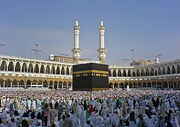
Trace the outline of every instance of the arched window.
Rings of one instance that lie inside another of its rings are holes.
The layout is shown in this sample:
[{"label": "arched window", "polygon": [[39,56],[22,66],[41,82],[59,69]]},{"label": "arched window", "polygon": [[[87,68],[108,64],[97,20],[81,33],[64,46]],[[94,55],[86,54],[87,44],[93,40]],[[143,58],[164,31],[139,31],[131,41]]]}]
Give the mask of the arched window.
[{"label": "arched window", "polygon": [[1,68],[2,71],[7,71],[7,66],[6,61],[2,61]]},{"label": "arched window", "polygon": [[158,71],[158,75],[159,75],[163,74],[161,73],[161,69],[159,67]]},{"label": "arched window", "polygon": [[9,64],[8,69],[8,71],[14,71],[14,66],[12,60]]},{"label": "arched window", "polygon": [[60,70],[59,65],[56,70],[56,74],[60,74]]},{"label": "arched window", "polygon": [[121,77],[121,70],[118,70],[118,77]]},{"label": "arched window", "polygon": [[40,72],[40,73],[44,73],[44,69],[45,71],[44,66],[45,65],[41,65]]},{"label": "arched window", "polygon": [[170,69],[168,65],[167,70],[167,74],[170,74]]},{"label": "arched window", "polygon": [[46,68],[46,73],[50,74],[50,68],[48,64]]},{"label": "arched window", "polygon": [[154,76],[154,70],[155,69],[151,68],[151,76]]},{"label": "arched window", "polygon": [[165,67],[163,67],[163,74],[166,74],[165,69]]},{"label": "arched window", "polygon": [[140,72],[138,68],[137,72],[137,76],[140,76]]},{"label": "arched window", "polygon": [[180,73],[180,65],[177,65],[177,73]]},{"label": "arched window", "polygon": [[52,66],[51,71],[52,74],[55,74],[55,66]]},{"label": "arched window", "polygon": [[113,70],[113,77],[116,77],[116,70]]},{"label": "arched window", "polygon": [[33,73],[33,65],[31,64],[29,64],[28,71],[29,73]]},{"label": "arched window", "polygon": [[174,65],[172,67],[172,74],[176,73],[176,71]]},{"label": "arched window", "polygon": [[141,76],[145,76],[144,69],[142,69],[141,72]]},{"label": "arched window", "polygon": [[155,76],[157,76],[158,72],[157,74],[157,70],[155,70]]},{"label": "arched window", "polygon": [[65,75],[65,70],[63,66],[61,70],[61,75]]},{"label": "arched window", "polygon": [[134,71],[133,72],[133,77],[137,76],[136,75]]},{"label": "arched window", "polygon": [[69,72],[69,67],[67,67],[66,70],[66,75],[67,75],[71,74]]},{"label": "arched window", "polygon": [[149,69],[146,69],[146,76],[149,76]]},{"label": "arched window", "polygon": [[39,68],[38,64],[36,64],[34,70],[35,73],[39,73]]},{"label": "arched window", "polygon": [[123,77],[126,77],[126,70],[123,70]]},{"label": "arched window", "polygon": [[128,77],[131,77],[131,72],[132,71],[128,70]]},{"label": "arched window", "polygon": [[17,62],[15,67],[15,71],[18,72],[20,72],[20,64],[21,63]]},{"label": "arched window", "polygon": [[22,72],[27,72],[27,68],[26,63],[23,63],[22,70]]}]

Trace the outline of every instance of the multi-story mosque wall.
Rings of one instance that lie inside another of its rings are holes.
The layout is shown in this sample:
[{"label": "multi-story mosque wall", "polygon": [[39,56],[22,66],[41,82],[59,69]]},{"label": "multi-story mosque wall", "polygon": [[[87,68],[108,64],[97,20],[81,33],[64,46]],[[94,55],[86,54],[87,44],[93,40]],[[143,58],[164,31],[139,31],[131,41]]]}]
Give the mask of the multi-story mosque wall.
[{"label": "multi-story mosque wall", "polygon": [[[0,88],[4,87],[9,88],[14,87],[29,88],[34,87],[56,89],[60,88],[64,88],[68,89],[72,88],[72,63],[63,63],[52,61],[48,61],[31,59],[15,57],[5,56],[0,56]],[[134,66],[125,67],[121,67],[113,65],[109,65],[109,86],[112,88],[128,88],[126,87],[133,88],[167,88],[180,89],[180,60],[173,61],[159,64],[154,64],[142,66],[132,67]]]},{"label": "multi-story mosque wall", "polygon": [[[79,36],[79,28],[78,22],[76,19],[74,30],[74,47],[72,51],[73,53],[72,60],[73,58],[74,62],[65,63],[60,61],[52,61],[31,59],[18,57],[6,56],[0,56],[0,88],[21,88],[25,89],[34,88],[60,89],[72,89],[72,66],[80,62],[84,62],[86,63],[91,61],[85,61],[80,59]],[[112,88],[152,88],[150,89],[165,88],[180,89],[180,59],[172,61],[163,63],[158,63],[146,65],[138,66],[132,66],[122,67],[114,65],[109,65],[109,87]],[[100,30],[99,45],[100,46],[98,50],[99,56],[99,61],[95,61],[101,63],[105,63],[106,54],[106,50],[104,44],[104,30],[105,28],[102,19],[101,21],[99,29]]]}]

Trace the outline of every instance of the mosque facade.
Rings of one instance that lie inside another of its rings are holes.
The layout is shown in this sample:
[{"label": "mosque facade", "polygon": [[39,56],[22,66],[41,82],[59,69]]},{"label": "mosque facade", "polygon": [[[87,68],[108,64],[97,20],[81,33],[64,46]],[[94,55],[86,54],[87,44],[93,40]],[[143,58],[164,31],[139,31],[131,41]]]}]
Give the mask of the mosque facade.
[{"label": "mosque facade", "polygon": [[[68,59],[72,62],[67,62],[68,61],[67,57],[62,59],[66,59],[66,63],[62,61],[57,57],[59,60],[50,61],[50,60],[31,59],[27,58],[10,56],[0,56],[0,89],[5,89],[3,88],[10,89],[38,89],[36,88],[45,89],[72,89],[72,65],[80,63],[88,63],[93,62],[105,64],[106,62],[106,50],[104,44],[104,37],[105,29],[102,19],[99,27],[99,49],[97,49],[99,61],[86,61],[80,58],[80,54],[81,50],[79,46],[79,39],[80,29],[77,19],[73,28],[74,30],[74,47],[72,50],[73,54],[72,58]],[[128,66],[124,67],[113,65],[109,65],[109,88],[128,88],[151,89],[162,89],[160,88],[169,89],[180,89],[180,60],[178,59],[176,60],[163,63],[157,63],[145,65],[133,66]]]}]

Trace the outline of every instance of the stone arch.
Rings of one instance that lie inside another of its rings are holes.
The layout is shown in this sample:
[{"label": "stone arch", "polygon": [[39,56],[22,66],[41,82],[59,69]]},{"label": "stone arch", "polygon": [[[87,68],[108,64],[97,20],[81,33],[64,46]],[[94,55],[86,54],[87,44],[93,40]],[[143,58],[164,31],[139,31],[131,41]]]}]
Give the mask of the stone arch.
[{"label": "stone arch", "polygon": [[156,69],[155,71],[155,74],[153,75],[157,76],[158,73]]},{"label": "stone arch", "polygon": [[149,76],[149,69],[146,69],[146,76]]},{"label": "stone arch", "polygon": [[154,76],[154,70],[155,69],[151,68],[151,73],[150,71],[151,76]]},{"label": "stone arch", "polygon": [[23,87],[21,88],[25,87],[24,82],[25,81],[21,80],[19,82],[19,87]]},{"label": "stone arch", "polygon": [[54,89],[55,89],[59,88],[57,86],[58,84],[56,80],[54,83]]},{"label": "stone arch", "polygon": [[162,69],[162,74],[166,74],[166,71],[164,65]]},{"label": "stone arch", "polygon": [[68,89],[72,88],[71,87],[71,82],[69,80],[68,85]]},{"label": "stone arch", "polygon": [[20,64],[21,63],[17,62],[15,67],[15,71],[18,72],[20,72],[21,66],[20,68]]},{"label": "stone arch", "polygon": [[128,70],[128,77],[131,77],[131,72],[132,71]]},{"label": "stone arch", "polygon": [[63,84],[61,80],[59,83],[59,89],[60,87],[61,89]]},{"label": "stone arch", "polygon": [[6,61],[3,60],[1,66],[1,70],[3,71],[7,71],[7,65]]},{"label": "stone arch", "polygon": [[58,65],[56,69],[56,74],[60,74],[60,67]]},{"label": "stone arch", "polygon": [[140,76],[140,72],[138,68],[137,72],[137,76]]},{"label": "stone arch", "polygon": [[26,83],[27,87],[27,88],[31,87],[31,81],[29,80],[28,79]]},{"label": "stone arch", "polygon": [[46,67],[46,73],[50,74],[50,66],[48,64]]},{"label": "stone arch", "polygon": [[37,83],[36,79],[35,81],[34,79],[32,82],[32,85],[36,85]]},{"label": "stone arch", "polygon": [[129,88],[132,88],[133,86],[133,84],[131,83],[129,83]]},{"label": "stone arch", "polygon": [[40,73],[44,73],[45,72],[45,68],[43,64],[42,66],[41,64]]},{"label": "stone arch", "polygon": [[171,71],[172,69],[172,74],[176,73],[175,66],[173,64]]},{"label": "stone arch", "polygon": [[126,77],[126,70],[123,70],[123,77]]},{"label": "stone arch", "polygon": [[65,75],[65,70],[64,65],[61,70],[61,75]]},{"label": "stone arch", "polygon": [[22,72],[27,72],[27,67],[26,63],[23,63],[22,68]]},{"label": "stone arch", "polygon": [[161,72],[161,68],[159,66],[158,71],[158,75],[159,75],[163,74]]},{"label": "stone arch", "polygon": [[118,77],[121,77],[121,70],[118,70]]},{"label": "stone arch", "polygon": [[141,71],[141,76],[145,76],[145,73],[143,68]]},{"label": "stone arch", "polygon": [[137,76],[136,75],[134,71],[132,73],[133,77]]},{"label": "stone arch", "polygon": [[43,83],[42,79],[41,81],[40,79],[38,82],[38,85],[42,85]]},{"label": "stone arch", "polygon": [[163,82],[163,88],[168,88],[168,83],[167,82]]},{"label": "stone arch", "polygon": [[31,73],[33,73],[33,67],[32,63],[30,63],[28,68],[28,72]]},{"label": "stone arch", "polygon": [[114,83],[114,88],[118,88],[118,83]]},{"label": "stone arch", "polygon": [[167,74],[170,74],[170,68],[171,67],[167,66]]},{"label": "stone arch", "polygon": [[11,61],[8,66],[8,71],[14,71],[14,66],[12,61]]},{"label": "stone arch", "polygon": [[48,87],[48,82],[45,80],[43,84],[43,87],[46,88]]},{"label": "stone arch", "polygon": [[63,83],[63,88],[67,89],[67,82],[65,80]]},{"label": "stone arch", "polygon": [[53,81],[50,81],[49,84],[49,89],[52,89],[53,87]]},{"label": "stone arch", "polygon": [[69,75],[70,74],[69,69],[69,67],[67,67],[66,70],[66,75]]},{"label": "stone arch", "polygon": [[55,66],[53,65],[51,69],[51,73],[54,74],[55,74]]},{"label": "stone arch", "polygon": [[34,73],[39,73],[39,68],[38,64],[36,64],[34,69]]},{"label": "stone arch", "polygon": [[10,79],[7,79],[5,83],[5,87],[11,87],[11,83]]},{"label": "stone arch", "polygon": [[113,70],[113,77],[116,77],[116,70]]},{"label": "stone arch", "polygon": [[178,63],[177,68],[177,73],[180,73],[180,65]]},{"label": "stone arch", "polygon": [[14,81],[13,79],[12,86],[13,87],[17,87],[18,83],[19,82],[15,79]]}]

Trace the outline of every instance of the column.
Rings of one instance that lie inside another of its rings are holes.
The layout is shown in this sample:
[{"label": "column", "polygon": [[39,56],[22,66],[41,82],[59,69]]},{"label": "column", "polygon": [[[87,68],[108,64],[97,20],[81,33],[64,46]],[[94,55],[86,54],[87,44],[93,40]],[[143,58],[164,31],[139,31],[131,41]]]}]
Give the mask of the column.
[{"label": "column", "polygon": [[54,81],[52,84],[52,89],[54,89]]},{"label": "column", "polygon": [[63,81],[62,83],[62,90],[63,88]]},{"label": "column", "polygon": [[17,87],[19,87],[19,81],[17,81]]},{"label": "column", "polygon": [[49,88],[49,82],[47,83],[48,85],[48,90]]},{"label": "column", "polygon": [[6,81],[3,81],[3,86],[5,89],[5,85]]},{"label": "column", "polygon": [[31,83],[31,89],[32,87],[32,81]]},{"label": "column", "polygon": [[129,82],[127,85],[127,90],[129,90]]},{"label": "column", "polygon": [[24,89],[27,89],[27,85],[25,80],[24,83]]},{"label": "column", "polygon": [[11,86],[10,86],[12,89],[12,80],[10,83]]},{"label": "column", "polygon": [[114,83],[112,83],[113,88],[114,90]]},{"label": "column", "polygon": [[57,89],[59,89],[59,83],[57,83]]}]

